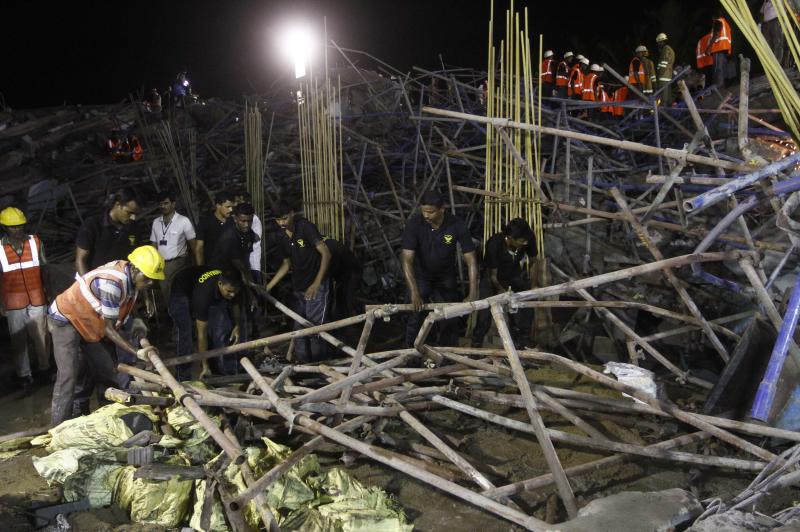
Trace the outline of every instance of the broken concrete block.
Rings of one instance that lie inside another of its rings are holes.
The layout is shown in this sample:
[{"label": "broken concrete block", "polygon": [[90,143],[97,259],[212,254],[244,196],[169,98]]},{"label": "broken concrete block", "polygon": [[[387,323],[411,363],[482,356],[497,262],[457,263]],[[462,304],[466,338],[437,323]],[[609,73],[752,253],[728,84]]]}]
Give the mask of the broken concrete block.
[{"label": "broken concrete block", "polygon": [[549,528],[554,532],[668,532],[685,526],[699,516],[703,507],[690,492],[677,488],[656,492],[623,492],[592,501],[580,510],[576,519]]},{"label": "broken concrete block", "polygon": [[723,513],[711,516],[693,525],[687,532],[701,532],[734,531],[761,532],[774,531],[776,521],[768,516],[742,512],[733,510]]}]

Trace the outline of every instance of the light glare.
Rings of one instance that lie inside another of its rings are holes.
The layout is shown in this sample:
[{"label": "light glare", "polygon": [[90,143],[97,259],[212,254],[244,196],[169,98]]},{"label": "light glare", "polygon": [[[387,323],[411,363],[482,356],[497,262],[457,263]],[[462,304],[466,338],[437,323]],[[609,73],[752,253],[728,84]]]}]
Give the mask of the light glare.
[{"label": "light glare", "polygon": [[284,56],[294,64],[296,79],[305,76],[306,72],[306,66],[311,58],[315,47],[315,40],[312,32],[307,25],[296,24],[286,28],[281,34],[280,45],[281,50]]}]

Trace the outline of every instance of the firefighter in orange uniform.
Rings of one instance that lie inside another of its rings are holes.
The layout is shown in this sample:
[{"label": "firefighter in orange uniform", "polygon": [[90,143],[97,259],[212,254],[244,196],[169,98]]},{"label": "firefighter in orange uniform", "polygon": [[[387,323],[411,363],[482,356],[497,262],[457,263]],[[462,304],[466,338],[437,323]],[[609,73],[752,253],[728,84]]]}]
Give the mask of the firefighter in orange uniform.
[{"label": "firefighter in orange uniform", "polygon": [[713,71],[713,82],[719,89],[724,88],[725,84],[726,72],[729,58],[732,52],[732,38],[730,25],[724,17],[719,17],[712,20],[712,30],[710,40],[704,53],[712,57]]},{"label": "firefighter in orange uniform", "polygon": [[583,98],[583,84],[584,78],[589,66],[589,60],[581,55],[580,60],[572,66],[570,70],[568,88],[568,96],[573,99],[580,100]]},{"label": "firefighter in orange uniform", "polygon": [[53,426],[78,415],[87,413],[92,386],[86,384],[92,381],[97,384],[99,397],[103,397],[105,388],[116,385],[115,346],[131,354],[145,356],[147,349],[136,349],[119,331],[124,322],[130,317],[139,292],[152,284],[154,280],[164,280],[165,261],[155,248],[149,245],[136,248],[128,256],[128,260],[116,260],[103,265],[81,276],[76,273],[76,281],[56,298],[48,310],[48,327],[51,333],[58,372],[53,391],[51,416]]},{"label": "firefighter in orange uniform", "polygon": [[31,338],[37,357],[39,374],[45,376],[49,368],[49,351],[47,342],[46,319],[46,307],[47,299],[43,272],[45,263],[44,250],[38,235],[25,234],[26,217],[22,211],[12,206],[0,211],[0,222],[6,234],[0,240],[3,249],[0,253],[2,308],[7,320],[10,339],[10,350],[21,387],[26,393],[32,390],[33,379],[28,351],[28,339]]},{"label": "firefighter in orange uniform", "polygon": [[558,98],[565,99],[568,97],[568,85],[570,69],[574,62],[573,58],[574,58],[573,52],[569,51],[564,53],[562,61],[557,65],[555,82],[556,90],[556,95]]},{"label": "firefighter in orange uniform", "polygon": [[556,72],[556,64],[553,58],[553,50],[546,50],[543,55],[543,60],[541,64],[541,88],[543,97],[552,97],[553,95]]}]

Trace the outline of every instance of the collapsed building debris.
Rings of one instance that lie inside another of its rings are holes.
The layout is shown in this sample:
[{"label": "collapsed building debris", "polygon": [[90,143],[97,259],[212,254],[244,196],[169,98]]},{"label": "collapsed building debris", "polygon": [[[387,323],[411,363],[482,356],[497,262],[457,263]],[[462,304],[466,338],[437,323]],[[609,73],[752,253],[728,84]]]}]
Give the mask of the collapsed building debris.
[{"label": "collapsed building debris", "polygon": [[[344,201],[345,223],[335,222],[342,240],[363,258],[365,313],[321,325],[311,325],[271,294],[261,293],[274,310],[302,327],[202,353],[168,359],[150,351],[139,367],[119,365],[135,379],[129,390],[108,390],[106,399],[126,405],[146,405],[152,424],[124,447],[126,460],[141,472],[171,436],[170,409],[179,405],[202,429],[197,441],[213,447],[213,456],[185,456],[175,470],[142,472],[156,478],[205,483],[193,506],[201,530],[213,519],[232,530],[298,528],[301,521],[289,516],[270,488],[312,453],[332,442],[348,456],[363,456],[528,530],[582,530],[577,523],[603,508],[581,476],[641,459],[705,470],[719,469],[755,479],[744,493],[701,500],[689,492],[668,493],[695,526],[753,507],[768,490],[792,486],[797,480],[797,383],[800,360],[794,334],[800,297],[796,279],[798,148],[784,127],[769,85],[749,77],[749,61],[742,58],[739,90],[689,89],[689,69],[680,70],[671,83],[682,98],[673,108],[660,106],[604,65],[636,98],[623,104],[624,117],[591,121],[583,113],[601,104],[543,98],[533,121],[487,114],[482,72],[454,67],[402,73],[364,53],[332,45],[342,65],[330,67],[337,84],[340,136],[342,194],[317,195],[327,201]],[[308,132],[297,119],[297,93],[284,86],[272,94],[251,95],[243,105],[212,99],[154,111],[136,96],[118,105],[4,112],[0,117],[0,170],[5,204],[25,204],[35,230],[47,243],[50,262],[70,264],[74,234],[82,220],[120,183],[135,184],[144,195],[169,186],[179,191],[188,217],[195,221],[215,192],[238,183],[263,181],[262,216],[277,199],[296,193],[311,177],[302,171]],[[541,208],[544,262],[550,280],[523,292],[499,294],[476,301],[432,304],[412,349],[403,349],[374,337],[413,309],[403,303],[397,254],[402,227],[428,189],[442,189],[476,236],[484,235],[484,208],[512,201],[508,190],[486,186],[487,147],[511,146],[518,130],[542,135],[535,162],[519,151],[506,161],[527,184],[540,180],[527,197]],[[483,449],[460,440],[454,429],[472,422],[495,426],[537,460],[535,467],[498,471],[482,459]],[[495,332],[489,348],[432,345],[427,338],[438,321],[464,319],[478,312],[491,312]],[[170,370],[176,364],[239,353],[245,375],[208,378],[209,387],[177,381]],[[263,357],[295,339],[319,334],[341,357],[316,364],[294,364]],[[301,433],[309,437],[268,468],[250,462],[248,444]],[[651,370],[658,385],[655,395],[606,375],[598,366],[604,362]],[[533,348],[517,348],[506,318],[523,308],[538,309]],[[115,131],[140,138],[144,153],[126,158],[107,150],[106,141]],[[575,448],[603,457],[567,464],[562,456]],[[796,506],[769,518],[776,527],[797,517]],[[343,329],[361,326],[355,347]],[[766,345],[779,353],[767,370]],[[559,505],[542,500],[555,489]],[[361,61],[379,64],[376,71],[357,66]],[[796,88],[800,82],[794,69],[787,74]],[[552,374],[568,377],[552,385]],[[87,494],[72,490],[71,501]],[[211,506],[225,513],[212,518]],[[624,504],[645,504],[634,497]]]}]

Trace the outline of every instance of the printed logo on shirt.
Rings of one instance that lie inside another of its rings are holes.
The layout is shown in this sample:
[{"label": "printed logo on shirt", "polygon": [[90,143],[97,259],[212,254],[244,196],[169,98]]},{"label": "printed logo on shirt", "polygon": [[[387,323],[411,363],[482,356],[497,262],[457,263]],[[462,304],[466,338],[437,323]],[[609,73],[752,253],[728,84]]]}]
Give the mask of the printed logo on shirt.
[{"label": "printed logo on shirt", "polygon": [[136,244],[136,236],[134,235],[129,235],[128,237],[129,241],[132,246]]},{"label": "printed logo on shirt", "polygon": [[305,245],[304,239],[299,239],[296,241],[299,246],[299,247],[303,248]]},{"label": "printed logo on shirt", "polygon": [[206,272],[199,277],[198,282],[202,284],[203,283],[210,278],[221,274],[221,270],[217,269]]},{"label": "printed logo on shirt", "polygon": [[445,234],[443,238],[444,239],[444,243],[449,245],[453,243],[454,237],[452,234]]}]

